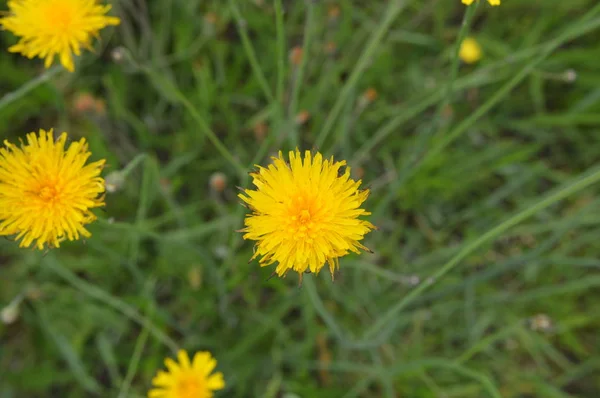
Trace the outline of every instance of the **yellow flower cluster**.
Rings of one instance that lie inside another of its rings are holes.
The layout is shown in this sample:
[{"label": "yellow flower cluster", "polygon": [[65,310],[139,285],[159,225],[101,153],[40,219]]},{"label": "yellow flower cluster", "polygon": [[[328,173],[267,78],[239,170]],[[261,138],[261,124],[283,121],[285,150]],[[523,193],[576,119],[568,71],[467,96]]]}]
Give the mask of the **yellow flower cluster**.
[{"label": "yellow flower cluster", "polygon": [[326,159],[319,153],[312,155],[310,151],[306,151],[303,158],[297,149],[289,153],[289,162],[285,160],[281,152],[267,168],[259,166],[257,171],[251,174],[256,190],[245,189],[239,196],[253,212],[245,219],[244,238],[257,241],[253,258],[260,257],[260,266],[266,266],[277,262],[276,274],[283,277],[290,269],[302,275],[306,271],[318,273],[325,264],[329,264],[331,275],[339,266],[339,259],[350,251],[360,253],[359,249],[369,250],[359,242],[371,230],[375,228],[372,224],[358,217],[371,214],[359,207],[368,198],[369,190],[359,191],[360,182],[350,178],[350,168],[345,167],[345,161],[334,162],[334,158]]},{"label": "yellow flower cluster", "polygon": [[27,58],[39,57],[44,59],[46,69],[52,64],[57,55],[61,64],[69,71],[74,72],[74,65],[73,54],[79,56],[82,48],[91,49],[91,42],[93,37],[97,37],[100,30],[109,25],[119,25],[120,18],[105,16],[112,6],[99,5],[96,0],[8,0],[9,13],[0,19],[0,26],[4,29],[9,31],[20,38],[18,43],[9,48],[10,52],[20,53]]},{"label": "yellow flower cluster", "polygon": [[[501,0],[487,0],[490,5],[493,6],[498,6],[501,4]],[[468,6],[472,4],[472,3],[477,0],[461,0],[463,4],[467,5]]]},{"label": "yellow flower cluster", "polygon": [[148,392],[148,398],[213,398],[213,392],[224,388],[225,384],[222,372],[212,373],[218,363],[209,352],[196,352],[191,362],[187,352],[180,350],[177,355],[178,363],[170,358],[165,359],[165,364],[167,371],[159,371],[152,381],[154,388]]},{"label": "yellow flower cluster", "polygon": [[33,244],[40,250],[46,247],[58,247],[64,239],[75,240],[81,236],[89,238],[90,234],[84,226],[97,219],[89,209],[103,206],[104,180],[100,177],[105,161],[101,160],[85,165],[91,154],[85,139],[72,143],[66,148],[68,134],[62,133],[56,141],[52,130],[48,131],[40,130],[39,135],[32,133],[27,135],[27,143],[19,147],[4,140],[4,148],[0,148],[0,236],[15,236],[21,247],[28,247]]}]

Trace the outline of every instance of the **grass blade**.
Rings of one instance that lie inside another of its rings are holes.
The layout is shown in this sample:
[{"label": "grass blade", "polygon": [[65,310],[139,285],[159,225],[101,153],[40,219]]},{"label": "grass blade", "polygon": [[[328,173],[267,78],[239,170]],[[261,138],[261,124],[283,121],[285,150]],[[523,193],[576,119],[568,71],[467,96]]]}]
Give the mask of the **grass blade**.
[{"label": "grass blade", "polygon": [[396,18],[405,7],[407,1],[399,0],[392,0],[384,12],[384,16],[376,31],[372,35],[364,50],[357,61],[355,66],[347,81],[338,96],[336,101],[315,141],[315,146],[318,148],[322,147],[325,141],[331,132],[336,121],[346,102],[355,88],[360,78],[370,62],[381,42]]},{"label": "grass blade", "polygon": [[[544,209],[600,181],[600,171],[598,169],[582,177],[562,188],[548,195],[543,199],[521,211],[499,225],[485,233],[475,240],[468,244],[429,278],[431,283],[423,283],[413,290],[377,320],[373,326],[365,333],[365,338],[368,339],[372,338],[383,331],[405,307],[411,303],[438,280],[453,269],[466,257],[484,244],[489,242],[495,239],[509,229]],[[393,328],[388,328],[385,333],[391,333]]]}]

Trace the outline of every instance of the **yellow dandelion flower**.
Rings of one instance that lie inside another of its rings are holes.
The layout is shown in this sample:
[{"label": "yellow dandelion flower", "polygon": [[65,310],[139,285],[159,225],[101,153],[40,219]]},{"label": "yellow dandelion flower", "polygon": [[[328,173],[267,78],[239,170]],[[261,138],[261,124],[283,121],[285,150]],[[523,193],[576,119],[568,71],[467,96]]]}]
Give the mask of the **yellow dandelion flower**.
[{"label": "yellow dandelion flower", "polygon": [[[498,6],[501,4],[501,0],[487,0],[490,5],[494,6]],[[461,0],[463,4],[467,5],[468,6],[472,4],[475,0]]]},{"label": "yellow dandelion flower", "polygon": [[461,44],[459,51],[459,56],[462,61],[468,64],[474,63],[480,60],[482,56],[482,51],[480,46],[476,40],[471,37],[467,37]]},{"label": "yellow dandelion flower", "polygon": [[104,180],[99,176],[106,160],[85,164],[90,155],[85,139],[71,143],[66,150],[67,134],[62,132],[58,140],[54,140],[52,130],[48,131],[40,130],[39,135],[32,133],[27,135],[27,144],[22,143],[20,148],[4,140],[4,148],[0,148],[0,236],[16,236],[15,240],[20,240],[20,247],[30,247],[33,243],[40,251],[47,247],[59,247],[61,241],[79,239],[80,235],[86,237],[92,236],[83,226],[97,219],[90,209],[104,205],[102,194],[104,190]]},{"label": "yellow dandelion flower", "polygon": [[260,265],[265,266],[278,262],[275,272],[280,276],[284,276],[290,269],[301,274],[308,271],[318,273],[327,261],[333,278],[335,270],[339,267],[339,258],[351,252],[360,253],[359,249],[370,250],[358,242],[375,226],[357,217],[371,214],[360,207],[370,194],[368,190],[358,191],[361,181],[355,181],[350,178],[350,170],[345,161],[324,160],[320,153],[316,153],[313,158],[310,151],[306,151],[303,162],[300,150],[289,151],[289,164],[285,161],[281,151],[278,158],[273,157],[273,163],[266,168],[257,165],[258,171],[251,174],[256,190],[245,189],[239,196],[253,212],[245,218],[244,238],[257,241],[253,258],[261,256]]},{"label": "yellow dandelion flower", "polygon": [[69,71],[74,72],[73,53],[79,57],[82,47],[91,50],[92,37],[97,37],[100,30],[109,25],[119,25],[119,18],[106,16],[111,7],[110,5],[99,5],[97,0],[8,0],[9,13],[0,19],[0,26],[4,29],[9,31],[20,38],[19,42],[9,48],[10,52],[20,53],[30,59],[36,57],[45,59],[46,69],[53,63],[55,56],[59,56],[61,64]]},{"label": "yellow dandelion flower", "polygon": [[225,384],[222,372],[212,373],[217,364],[217,362],[209,352],[197,352],[191,361],[186,351],[180,350],[177,355],[179,363],[170,358],[165,359],[165,365],[169,371],[159,371],[152,381],[154,388],[148,392],[148,398],[213,398],[213,392],[224,388]]}]

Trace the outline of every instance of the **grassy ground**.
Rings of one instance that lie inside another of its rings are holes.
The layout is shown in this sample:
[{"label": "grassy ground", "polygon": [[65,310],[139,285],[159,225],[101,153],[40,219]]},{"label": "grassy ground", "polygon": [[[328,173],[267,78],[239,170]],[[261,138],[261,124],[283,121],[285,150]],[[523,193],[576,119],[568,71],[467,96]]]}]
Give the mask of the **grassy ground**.
[{"label": "grassy ground", "polygon": [[[178,348],[212,351],[228,384],[221,397],[309,398],[354,397],[555,397],[600,397],[599,287],[600,157],[600,8],[594,0],[505,1],[494,9],[485,2],[467,9],[457,0],[403,1],[259,1],[121,0],[113,5],[123,22],[117,29],[105,29],[94,53],[85,54],[73,75],[56,68],[44,73],[41,63],[3,52],[0,56],[0,86],[5,97],[0,98],[0,137],[13,139],[33,130],[52,127],[90,140],[95,159],[108,158],[106,175],[124,170],[92,230],[93,238],[46,253],[20,249],[10,240],[0,240],[0,308],[23,296],[14,323],[0,325],[0,397],[143,397],[157,368]],[[365,240],[375,254],[351,255],[341,260],[341,271],[334,283],[327,272],[306,276],[300,289],[296,277],[267,279],[273,269],[247,263],[253,247],[234,231],[240,228],[245,210],[236,199],[236,186],[249,187],[248,172],[253,164],[267,162],[270,154],[297,146],[345,159],[373,192],[366,204],[378,229]],[[473,66],[454,63],[457,39],[468,32],[483,45],[484,58]],[[15,41],[6,31],[0,35],[2,49]],[[224,191],[214,180],[226,177]]]}]

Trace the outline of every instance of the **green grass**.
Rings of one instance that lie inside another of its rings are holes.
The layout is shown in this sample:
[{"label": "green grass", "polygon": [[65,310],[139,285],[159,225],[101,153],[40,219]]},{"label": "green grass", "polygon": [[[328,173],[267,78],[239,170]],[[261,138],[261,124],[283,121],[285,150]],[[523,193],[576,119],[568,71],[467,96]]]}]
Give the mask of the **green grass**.
[{"label": "green grass", "polygon": [[[0,324],[0,398],[55,397],[144,397],[164,358],[178,349],[212,351],[228,384],[219,397],[311,398],[352,397],[477,398],[481,397],[556,398],[600,396],[600,322],[595,308],[599,299],[600,165],[600,7],[592,0],[505,1],[494,9],[484,2],[466,9],[459,1],[197,1],[167,0],[147,2],[115,1],[114,12],[122,18],[121,26],[104,30],[94,52],[81,58],[73,75],[56,68],[44,72],[40,62],[4,52],[0,56],[0,137],[14,141],[29,131],[50,127],[89,139],[94,159],[107,158],[106,174],[123,178],[117,192],[109,193],[90,240],[69,243],[48,253],[19,249],[13,241],[0,239],[0,308],[17,303],[18,317],[13,324]],[[249,187],[252,165],[267,163],[271,154],[299,147],[346,159],[372,193],[365,205],[379,230],[368,235],[364,243],[376,253],[345,256],[334,283],[328,273],[305,275],[301,288],[295,276],[268,279],[274,267],[262,268],[249,260],[253,247],[237,233],[246,211],[237,200],[237,186]],[[476,36],[485,53],[477,65],[462,65],[455,56],[461,37]],[[105,111],[80,111],[72,105],[80,93],[89,93],[105,103]],[[221,194],[210,188],[210,177],[217,172],[227,175],[227,188]],[[301,63],[292,64],[288,55],[295,46],[305,50]],[[16,40],[7,32],[0,32],[0,45],[5,49]],[[378,99],[365,101],[364,92],[373,87]],[[550,328],[539,328],[542,313],[550,320]],[[339,5],[339,17],[328,16],[328,8]],[[305,123],[296,121],[301,110],[311,115]]]}]

